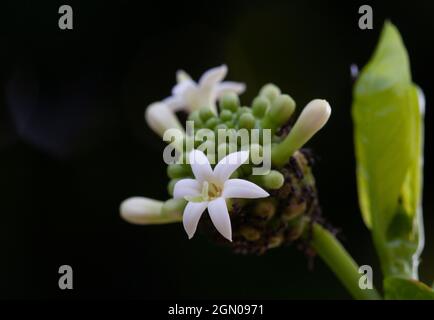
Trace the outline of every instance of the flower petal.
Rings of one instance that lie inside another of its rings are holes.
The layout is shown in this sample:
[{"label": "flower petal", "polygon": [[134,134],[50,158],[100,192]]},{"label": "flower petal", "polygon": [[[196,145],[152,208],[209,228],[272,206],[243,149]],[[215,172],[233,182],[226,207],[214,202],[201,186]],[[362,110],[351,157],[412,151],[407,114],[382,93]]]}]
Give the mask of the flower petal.
[{"label": "flower petal", "polygon": [[187,80],[189,81],[193,81],[192,80],[189,74],[183,70],[178,70],[176,73],[177,84]]},{"label": "flower petal", "polygon": [[219,84],[218,85],[216,91],[217,98],[218,98],[228,93],[233,92],[237,94],[240,94],[244,92],[246,87],[244,83],[234,82],[230,81],[226,81]]},{"label": "flower petal", "polygon": [[185,93],[186,92],[190,91],[196,87],[194,81],[190,80],[185,80],[175,85],[172,89],[172,96],[178,96],[182,97]]},{"label": "flower petal", "polygon": [[199,81],[199,86],[202,87],[210,87],[215,85],[223,80],[226,75],[228,70],[226,65],[222,65],[222,66],[217,67],[207,70],[201,77]]},{"label": "flower petal", "polygon": [[176,199],[183,198],[187,196],[189,197],[194,196],[192,197],[200,195],[201,189],[201,185],[197,180],[193,179],[182,179],[177,182],[174,187],[173,196]]},{"label": "flower petal", "polygon": [[214,175],[215,179],[222,183],[229,179],[233,172],[235,172],[249,157],[249,151],[238,151],[240,152],[235,152],[228,155],[220,160],[214,169]]},{"label": "flower petal", "polygon": [[208,181],[212,179],[213,175],[212,169],[208,159],[206,156],[202,151],[198,150],[194,150],[190,152],[189,157],[189,162],[191,166],[194,175],[196,179],[200,184],[204,181]]},{"label": "flower petal", "polygon": [[182,126],[173,111],[164,103],[157,102],[148,106],[145,113],[145,118],[148,125],[153,131],[163,137],[165,131],[169,129],[175,128],[180,130],[184,133],[184,130]]},{"label": "flower petal", "polygon": [[214,225],[219,232],[221,234],[230,241],[232,241],[232,233],[230,217],[228,211],[225,199],[221,197],[213,200],[208,203],[208,211],[211,219]]},{"label": "flower petal", "polygon": [[183,225],[186,232],[190,240],[193,237],[196,231],[199,220],[202,214],[205,210],[207,208],[208,202],[189,202],[184,210],[183,219]]},{"label": "flower petal", "polygon": [[241,179],[230,179],[225,182],[222,195],[225,198],[243,198],[247,199],[260,198],[268,197],[269,193],[264,190],[260,187],[253,183],[249,181]]},{"label": "flower petal", "polygon": [[168,108],[175,112],[181,110],[185,109],[185,104],[183,100],[183,99],[178,96],[170,96],[163,100],[162,102],[167,105]]}]

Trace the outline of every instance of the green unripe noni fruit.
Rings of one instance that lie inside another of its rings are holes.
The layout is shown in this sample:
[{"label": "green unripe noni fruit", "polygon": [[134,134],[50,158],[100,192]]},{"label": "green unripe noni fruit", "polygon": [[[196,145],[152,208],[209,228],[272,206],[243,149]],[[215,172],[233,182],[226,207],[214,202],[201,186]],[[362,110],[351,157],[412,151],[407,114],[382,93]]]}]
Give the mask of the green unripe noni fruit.
[{"label": "green unripe noni fruit", "polygon": [[275,170],[271,170],[268,174],[264,175],[250,175],[249,180],[256,184],[257,184],[267,189],[277,189],[281,188],[284,182],[284,176],[280,172]]},{"label": "green unripe noni fruit", "polygon": [[220,106],[221,110],[228,110],[232,112],[236,112],[240,105],[239,96],[234,93],[226,93],[220,100]]},{"label": "green unripe noni fruit", "polygon": [[224,122],[231,120],[232,120],[232,115],[233,115],[231,111],[229,110],[222,110],[220,113],[220,119]]},{"label": "green unripe noni fruit", "polygon": [[191,168],[189,165],[185,164],[169,164],[167,168],[167,173],[170,179],[171,178],[172,179],[186,177],[186,176],[190,176],[192,173]]},{"label": "green unripe noni fruit", "polygon": [[262,124],[264,128],[269,128],[275,130],[280,127],[287,122],[293,113],[295,109],[295,103],[293,99],[289,95],[283,94],[275,98],[269,110],[262,120]]},{"label": "green unripe noni fruit", "polygon": [[213,130],[220,122],[218,118],[216,117],[211,117],[213,118],[208,119],[205,124],[205,127],[210,129]]},{"label": "green unripe noni fruit", "polygon": [[254,116],[260,118],[262,118],[265,114],[268,109],[270,104],[268,99],[262,96],[259,96],[255,98],[252,103],[252,111]]},{"label": "green unripe noni fruit", "polygon": [[259,95],[265,97],[271,102],[273,102],[276,97],[281,94],[281,90],[275,85],[271,83],[264,85],[260,91]]},{"label": "green unripe noni fruit", "polygon": [[255,117],[250,113],[246,112],[241,115],[239,119],[239,127],[242,128],[250,129],[254,128],[255,124]]},{"label": "green unripe noni fruit", "polygon": [[175,185],[180,179],[171,179],[167,187],[167,192],[168,190],[169,195],[173,196],[174,187]]},{"label": "green unripe noni fruit", "polygon": [[199,110],[199,114],[202,121],[205,122],[209,119],[215,116],[214,112],[209,108],[208,107],[204,107]]}]

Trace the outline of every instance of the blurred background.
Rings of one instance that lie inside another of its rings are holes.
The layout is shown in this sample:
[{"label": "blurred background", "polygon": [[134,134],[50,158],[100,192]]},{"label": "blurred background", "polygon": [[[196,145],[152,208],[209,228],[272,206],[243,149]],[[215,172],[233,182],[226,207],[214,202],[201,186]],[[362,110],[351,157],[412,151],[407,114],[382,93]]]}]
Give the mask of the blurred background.
[{"label": "blurred background", "polygon": [[[146,105],[169,95],[175,80],[175,71],[182,67],[196,79],[208,68],[225,63],[229,66],[228,80],[247,82],[247,90],[241,100],[248,105],[264,83],[273,82],[294,97],[300,107],[315,97],[326,98],[332,104],[333,112],[330,122],[310,143],[319,159],[314,168],[324,214],[328,221],[341,230],[340,239],[359,264],[372,264],[377,283],[381,279],[379,266],[369,234],[361,219],[357,201],[350,107],[353,81],[350,76],[350,65],[354,63],[362,67],[370,57],[385,19],[391,19],[399,28],[409,52],[414,80],[425,92],[427,102],[426,125],[424,210],[426,231],[426,244],[420,268],[421,279],[430,284],[434,279],[433,157],[433,112],[430,101],[434,101],[433,61],[434,51],[434,1],[397,2],[293,1],[168,2],[44,1],[2,1],[0,12],[0,298],[201,298],[350,299],[349,295],[319,258],[311,271],[305,256],[294,247],[274,249],[259,257],[234,255],[229,250],[216,246],[200,234],[189,242],[181,225],[133,226],[120,219],[118,209],[121,201],[133,195],[167,199],[167,178],[162,156],[164,145],[145,125],[143,114]],[[58,290],[58,267],[64,264],[70,264],[74,271],[74,290]],[[71,4],[74,13],[73,30],[60,30],[58,9],[61,4]],[[373,7],[374,30],[360,30],[358,9],[364,3]]]}]

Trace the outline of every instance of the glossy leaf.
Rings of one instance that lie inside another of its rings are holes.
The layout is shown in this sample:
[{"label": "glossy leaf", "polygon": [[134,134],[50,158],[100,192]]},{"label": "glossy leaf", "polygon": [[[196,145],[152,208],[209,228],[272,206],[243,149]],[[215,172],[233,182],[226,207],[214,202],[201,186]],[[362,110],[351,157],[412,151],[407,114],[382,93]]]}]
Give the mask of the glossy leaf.
[{"label": "glossy leaf", "polygon": [[385,298],[391,300],[434,300],[434,290],[428,286],[423,283],[416,280],[405,279],[398,277],[390,277],[385,279],[384,284],[385,294]]},{"label": "glossy leaf", "polygon": [[371,229],[384,272],[388,275],[405,275],[411,277],[417,277],[418,256],[422,245],[421,199],[422,179],[422,116],[418,98],[419,92],[416,86],[412,83],[408,55],[398,31],[391,23],[386,22],[378,45],[372,58],[362,71],[354,89],[353,116],[355,131],[355,142],[357,166],[357,178],[360,206],[365,224]]}]

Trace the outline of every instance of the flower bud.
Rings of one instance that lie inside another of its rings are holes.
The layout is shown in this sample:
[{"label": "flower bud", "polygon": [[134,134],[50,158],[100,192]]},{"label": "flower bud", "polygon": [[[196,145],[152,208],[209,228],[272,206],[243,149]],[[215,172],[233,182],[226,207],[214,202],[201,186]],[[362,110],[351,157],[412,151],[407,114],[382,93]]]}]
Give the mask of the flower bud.
[{"label": "flower bud", "polygon": [[142,197],[133,197],[123,201],[120,206],[120,213],[122,218],[128,222],[135,224],[160,224],[164,223],[177,222],[182,220],[182,212],[174,211],[163,213],[162,210],[164,203],[161,201],[156,200]]},{"label": "flower bud", "polygon": [[220,119],[223,121],[228,121],[232,120],[232,116],[233,116],[232,112],[229,110],[222,110],[220,114]]},{"label": "flower bud", "polygon": [[169,164],[167,168],[167,173],[168,177],[172,179],[176,178],[180,178],[192,175],[191,167],[189,165],[185,164]]},{"label": "flower bud", "polygon": [[280,127],[287,122],[295,110],[295,105],[296,107],[295,101],[288,95],[284,94],[276,97],[273,102],[269,110],[264,117],[262,121],[262,128],[269,128],[275,130]]},{"label": "flower bud", "polygon": [[255,124],[255,117],[250,113],[246,113],[248,112],[241,114],[239,121],[239,127],[242,128],[250,129],[254,128]]},{"label": "flower bud", "polygon": [[181,124],[172,110],[168,108],[166,104],[160,102],[156,102],[148,106],[145,113],[145,119],[148,125],[154,132],[163,137],[165,131],[169,129],[175,128],[181,130],[181,132],[185,132]]},{"label": "flower bud", "polygon": [[331,108],[329,104],[326,100],[316,99],[306,105],[293,127],[285,139],[279,144],[272,149],[272,160],[274,165],[281,166],[286,163],[295,151],[300,148],[318,131],[323,127],[330,117],[331,112]]},{"label": "flower bud", "polygon": [[271,170],[268,174],[264,175],[250,175],[249,180],[258,185],[267,189],[277,189],[281,188],[284,183],[284,179],[283,175],[279,171],[273,170]]},{"label": "flower bud", "polygon": [[213,117],[209,119],[208,119],[206,123],[205,122],[205,127],[212,130],[220,123],[218,118],[214,117]]},{"label": "flower bud", "polygon": [[199,112],[200,117],[203,122],[207,122],[206,121],[216,115],[214,113],[210,108],[206,107],[204,107],[200,109]]},{"label": "flower bud", "polygon": [[259,96],[255,98],[252,103],[252,111],[255,117],[262,118],[265,114],[269,107],[269,103],[270,104],[267,98],[262,96]]},{"label": "flower bud", "polygon": [[232,112],[236,112],[240,105],[239,96],[234,93],[226,93],[220,100],[220,106],[221,110],[229,110]]},{"label": "flower bud", "polygon": [[172,197],[173,193],[175,184],[181,179],[171,179],[168,184],[167,186],[167,190],[170,196],[171,195]]},{"label": "flower bud", "polygon": [[275,85],[271,83],[264,85],[260,91],[259,95],[265,97],[271,102],[279,95],[281,94],[281,90]]}]

